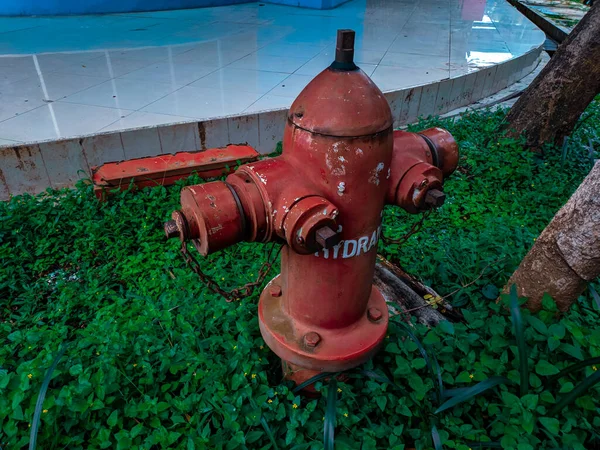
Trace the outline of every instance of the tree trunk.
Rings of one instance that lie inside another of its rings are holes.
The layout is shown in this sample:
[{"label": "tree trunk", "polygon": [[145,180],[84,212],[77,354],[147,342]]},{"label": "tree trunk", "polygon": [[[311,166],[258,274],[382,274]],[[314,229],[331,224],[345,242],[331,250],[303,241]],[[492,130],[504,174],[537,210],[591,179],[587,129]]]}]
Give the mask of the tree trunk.
[{"label": "tree trunk", "polygon": [[583,291],[589,282],[600,276],[600,162],[597,162],[592,170],[569,200],[559,211],[550,223],[544,230],[508,282],[505,288],[506,293],[516,283],[519,296],[528,298],[527,307],[533,311],[540,310],[543,294],[547,293],[552,297],[561,311],[566,311]]},{"label": "tree trunk", "polygon": [[583,111],[600,91],[600,2],[596,2],[559,47],[550,61],[509,111],[507,118],[509,133],[514,136],[525,135],[527,146],[534,150],[540,150],[543,143],[554,143],[561,146],[565,137],[570,134]]}]

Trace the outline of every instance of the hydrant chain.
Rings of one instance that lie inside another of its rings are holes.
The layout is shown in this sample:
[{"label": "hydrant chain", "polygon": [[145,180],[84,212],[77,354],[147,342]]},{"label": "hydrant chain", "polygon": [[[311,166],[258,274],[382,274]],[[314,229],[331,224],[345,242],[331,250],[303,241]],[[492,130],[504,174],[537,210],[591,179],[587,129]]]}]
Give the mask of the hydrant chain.
[{"label": "hydrant chain", "polygon": [[218,283],[202,271],[200,264],[194,256],[188,251],[186,242],[183,242],[180,250],[185,262],[192,271],[197,274],[201,280],[210,290],[224,298],[228,302],[238,301],[245,297],[251,296],[255,288],[261,285],[272,267],[274,261],[278,256],[282,247],[280,246],[273,256],[273,250],[276,244],[275,242],[272,243],[267,257],[267,261],[263,264],[259,270],[257,279],[244,285],[228,291],[222,289]]}]

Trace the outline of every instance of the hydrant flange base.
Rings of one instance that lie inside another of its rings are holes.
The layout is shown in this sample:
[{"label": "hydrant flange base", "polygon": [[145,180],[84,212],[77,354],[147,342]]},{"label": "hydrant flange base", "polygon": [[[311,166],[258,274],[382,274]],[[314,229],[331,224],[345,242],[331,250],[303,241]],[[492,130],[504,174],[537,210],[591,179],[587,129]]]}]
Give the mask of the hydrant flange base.
[{"label": "hydrant flange base", "polygon": [[[260,331],[267,345],[283,360],[310,370],[333,372],[347,370],[365,362],[376,353],[386,336],[388,323],[388,314],[387,305],[382,295],[377,288],[373,285],[364,315],[360,320],[345,328],[333,329],[310,326],[290,317],[285,310],[285,287],[281,285],[281,276],[276,276],[266,287],[261,295],[258,307]],[[317,333],[320,338],[315,346],[306,345],[305,336],[309,333]],[[374,308],[381,313],[381,318],[375,321],[370,318],[368,312]],[[276,287],[281,287],[281,296],[275,296],[271,294]]]}]

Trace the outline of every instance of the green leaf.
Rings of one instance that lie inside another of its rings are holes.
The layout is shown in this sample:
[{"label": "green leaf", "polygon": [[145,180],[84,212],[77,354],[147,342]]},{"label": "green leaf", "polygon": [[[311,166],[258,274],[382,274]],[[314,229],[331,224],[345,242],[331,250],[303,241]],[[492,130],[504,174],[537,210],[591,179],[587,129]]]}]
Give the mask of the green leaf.
[{"label": "green leaf", "polygon": [[489,389],[501,384],[510,384],[510,380],[504,377],[494,376],[482,381],[458,394],[453,396],[439,407],[435,412],[436,414],[453,407],[458,404],[468,400],[480,394]]},{"label": "green leaf", "polygon": [[69,368],[69,373],[74,376],[76,376],[82,373],[83,369],[81,364],[75,364]]},{"label": "green leaf", "polygon": [[530,411],[524,411],[523,413],[522,424],[523,428],[528,434],[532,434],[534,430],[535,424],[535,418],[532,412]]},{"label": "green leaf", "polygon": [[528,323],[537,331],[544,336],[548,334],[548,328],[544,322],[543,322],[539,319],[533,316],[528,316],[527,319]]},{"label": "green leaf", "polygon": [[562,409],[572,402],[578,397],[582,394],[588,392],[594,385],[600,381],[600,371],[596,371],[585,379],[579,384],[570,392],[560,399],[556,404],[551,410],[549,414],[554,415],[558,414]]},{"label": "green leaf", "polygon": [[107,420],[107,424],[111,427],[113,427],[116,425],[118,418],[118,411],[116,410],[114,410],[110,415]]},{"label": "green leaf", "polygon": [[539,399],[539,396],[534,394],[528,394],[521,398],[521,402],[522,404],[526,409],[533,410],[537,407]]},{"label": "green leaf", "polygon": [[387,402],[387,397],[383,396],[377,396],[376,398],[375,396],[375,401],[381,411],[385,411],[385,409]]},{"label": "green leaf", "polygon": [[535,367],[536,372],[540,375],[545,376],[553,375],[559,373],[559,370],[553,365],[547,361],[545,360],[539,360]]},{"label": "green leaf", "polygon": [[557,339],[560,340],[564,338],[566,330],[564,325],[559,323],[555,324],[553,324],[549,326],[548,330],[551,335]]},{"label": "green leaf", "polygon": [[454,335],[455,333],[454,325],[449,321],[447,320],[443,320],[438,323],[438,327],[445,333],[447,334]]},{"label": "green leaf", "polygon": [[498,298],[499,294],[499,290],[495,285],[489,284],[482,289],[482,293],[484,297],[490,300],[494,300]]},{"label": "green leaf", "polygon": [[582,353],[580,348],[566,343],[562,343],[559,348],[564,352],[569,355],[574,357],[580,360],[584,360],[584,358],[583,353]]},{"label": "green leaf", "polygon": [[560,422],[556,418],[546,417],[540,417],[539,420],[542,425],[551,433],[556,436],[559,432],[560,428]]},{"label": "green leaf", "polygon": [[334,450],[335,446],[335,440],[334,436],[336,413],[337,391],[337,382],[334,376],[329,380],[328,388],[327,403],[324,421],[324,446],[325,450]]}]

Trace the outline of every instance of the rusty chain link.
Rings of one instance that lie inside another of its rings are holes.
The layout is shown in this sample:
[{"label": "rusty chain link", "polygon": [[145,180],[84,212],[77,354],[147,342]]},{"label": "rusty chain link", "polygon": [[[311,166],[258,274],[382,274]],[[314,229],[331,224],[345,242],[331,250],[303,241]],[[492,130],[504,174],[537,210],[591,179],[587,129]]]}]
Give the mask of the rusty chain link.
[{"label": "rusty chain link", "polygon": [[432,213],[433,209],[429,209],[423,213],[421,218],[418,222],[414,223],[410,229],[405,235],[398,239],[393,239],[385,237],[382,232],[382,240],[387,244],[402,244],[406,242],[411,236],[417,233],[421,229],[424,222],[428,216]]},{"label": "rusty chain link", "polygon": [[186,242],[182,242],[181,251],[183,257],[186,263],[194,273],[196,273],[203,283],[212,291],[217,294],[222,296],[228,302],[238,301],[243,298],[251,295],[256,287],[261,285],[272,267],[273,263],[282,248],[280,246],[273,258],[273,253],[276,243],[273,241],[267,257],[267,261],[263,264],[259,270],[257,279],[244,285],[229,291],[222,289],[218,283],[202,271],[200,264],[197,260],[188,250]]}]

